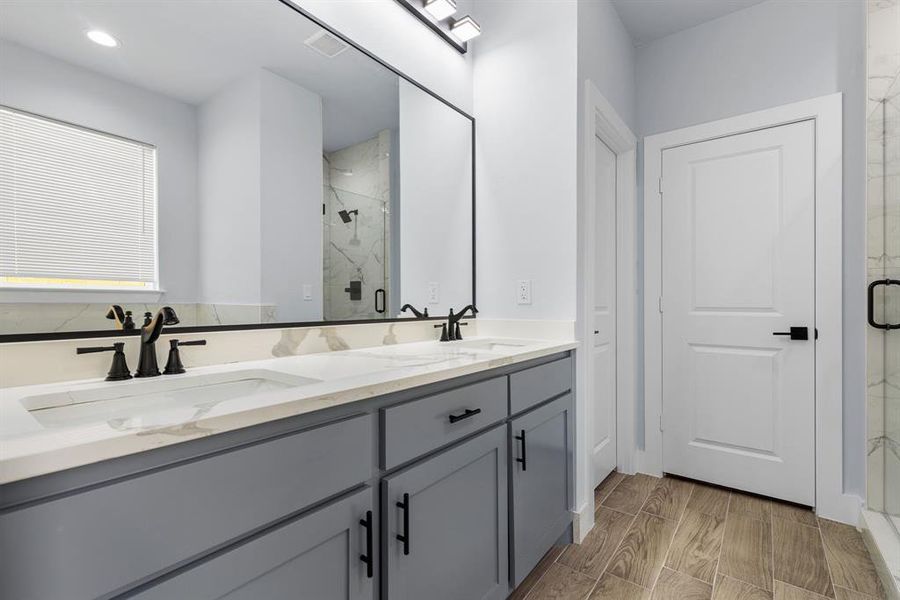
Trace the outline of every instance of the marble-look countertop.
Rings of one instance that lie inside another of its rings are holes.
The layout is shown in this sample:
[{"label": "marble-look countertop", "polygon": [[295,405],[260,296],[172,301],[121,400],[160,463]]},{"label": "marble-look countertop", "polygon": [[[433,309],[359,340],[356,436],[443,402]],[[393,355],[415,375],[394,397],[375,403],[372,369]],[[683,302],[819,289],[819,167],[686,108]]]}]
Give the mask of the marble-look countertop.
[{"label": "marble-look countertop", "polygon": [[[187,374],[109,383],[99,379],[5,388],[0,389],[0,484],[16,481],[271,421],[324,409],[574,349],[578,342],[473,338],[458,342],[420,342],[234,363],[190,369]],[[307,381],[301,384],[267,386],[220,401],[213,391],[201,392],[180,403],[160,402],[153,410],[118,399],[134,393],[137,385],[173,386],[180,381],[192,385],[211,385],[237,371],[264,373],[287,382]],[[65,407],[48,412],[33,411],[41,404]],[[84,402],[84,396],[108,396],[102,403]]]}]

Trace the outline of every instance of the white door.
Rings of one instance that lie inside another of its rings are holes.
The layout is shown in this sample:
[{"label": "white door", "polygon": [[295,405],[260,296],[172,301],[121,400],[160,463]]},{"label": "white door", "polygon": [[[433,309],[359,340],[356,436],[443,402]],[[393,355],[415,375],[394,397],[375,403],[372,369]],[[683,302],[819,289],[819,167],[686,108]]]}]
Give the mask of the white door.
[{"label": "white door", "polygon": [[[813,121],[805,121],[663,150],[662,156],[663,276],[661,305],[663,326],[663,466],[667,472],[808,505],[814,505],[815,475],[814,321],[815,281],[814,217],[815,145]],[[793,339],[783,334],[793,327],[808,327],[808,340]]]},{"label": "white door", "polygon": [[616,466],[616,246],[616,156],[599,138],[595,138],[595,166],[596,188],[593,233],[593,317],[594,329],[592,353],[593,403],[593,424],[592,461],[594,485],[599,484]]}]

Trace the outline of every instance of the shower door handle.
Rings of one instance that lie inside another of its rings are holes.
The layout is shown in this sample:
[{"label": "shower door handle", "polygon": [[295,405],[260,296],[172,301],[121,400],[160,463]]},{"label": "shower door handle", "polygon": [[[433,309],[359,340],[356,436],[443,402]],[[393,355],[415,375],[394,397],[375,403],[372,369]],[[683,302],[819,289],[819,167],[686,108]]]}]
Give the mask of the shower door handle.
[{"label": "shower door handle", "polygon": [[[385,290],[380,288],[375,291],[375,311],[378,313],[385,313]],[[379,297],[380,299],[380,305],[379,302]]]},{"label": "shower door handle", "polygon": [[878,329],[889,330],[900,329],[900,323],[890,324],[892,323],[879,323],[875,321],[874,310],[874,293],[876,288],[882,285],[887,287],[893,285],[900,286],[900,280],[892,279],[882,279],[871,282],[868,287],[867,302],[867,317],[869,325]]}]

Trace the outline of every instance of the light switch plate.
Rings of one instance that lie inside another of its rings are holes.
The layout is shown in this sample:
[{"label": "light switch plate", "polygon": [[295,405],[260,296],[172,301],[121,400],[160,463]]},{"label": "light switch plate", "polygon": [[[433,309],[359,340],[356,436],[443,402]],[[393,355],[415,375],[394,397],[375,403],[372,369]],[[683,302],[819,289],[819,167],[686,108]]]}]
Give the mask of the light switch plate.
[{"label": "light switch plate", "polygon": [[430,304],[438,304],[440,301],[440,284],[437,282],[428,282],[427,298],[428,298],[427,302]]},{"label": "light switch plate", "polygon": [[525,279],[521,280],[518,280],[516,286],[516,292],[517,304],[522,305],[528,305],[532,304],[532,281],[529,279]]}]

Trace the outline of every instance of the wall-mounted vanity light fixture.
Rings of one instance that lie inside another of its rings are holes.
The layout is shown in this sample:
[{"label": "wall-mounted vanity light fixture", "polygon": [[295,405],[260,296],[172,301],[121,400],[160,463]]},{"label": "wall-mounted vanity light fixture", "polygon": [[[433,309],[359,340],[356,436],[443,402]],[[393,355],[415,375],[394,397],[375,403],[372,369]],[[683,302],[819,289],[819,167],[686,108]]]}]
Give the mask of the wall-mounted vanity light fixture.
[{"label": "wall-mounted vanity light fixture", "polygon": [[451,27],[451,35],[452,35],[462,42],[466,42],[480,35],[481,29],[471,16],[467,15],[455,21]]},{"label": "wall-mounted vanity light fixture", "polygon": [[451,18],[457,11],[456,0],[395,0],[415,16],[443,39],[463,54],[467,52],[467,42],[481,33],[480,26],[468,15],[458,19]]},{"label": "wall-mounted vanity light fixture", "polygon": [[424,8],[432,17],[438,21],[441,21],[453,15],[457,9],[455,0],[425,0]]}]

